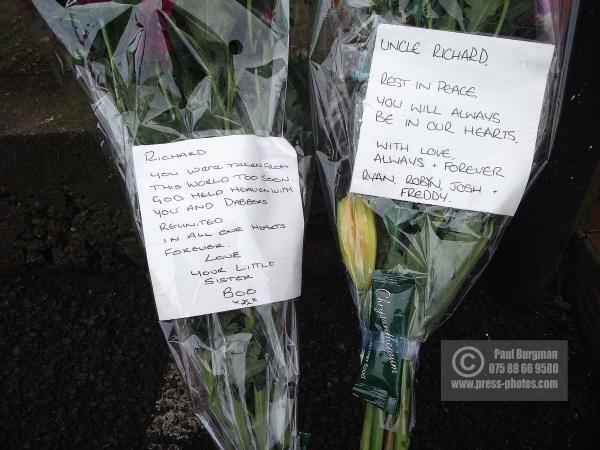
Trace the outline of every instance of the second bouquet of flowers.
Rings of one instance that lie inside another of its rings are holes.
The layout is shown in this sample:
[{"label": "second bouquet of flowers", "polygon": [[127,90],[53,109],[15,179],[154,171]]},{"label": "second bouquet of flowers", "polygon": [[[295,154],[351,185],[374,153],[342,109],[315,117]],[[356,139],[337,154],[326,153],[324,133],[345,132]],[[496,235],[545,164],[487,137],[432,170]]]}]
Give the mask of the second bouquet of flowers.
[{"label": "second bouquet of flowers", "polygon": [[414,383],[421,343],[448,317],[490,259],[502,233],[525,192],[547,161],[557,123],[575,7],[575,2],[518,0],[339,0],[322,2],[316,13],[310,60],[311,95],[317,159],[325,194],[361,323],[363,342],[353,393],[367,402],[360,450],[404,450],[410,447],[410,431],[414,423]]},{"label": "second bouquet of flowers", "polygon": [[[311,181],[311,159],[302,94],[293,92],[298,87],[288,81],[290,9],[288,0],[259,0],[243,2],[232,0],[31,0],[62,47],[59,56],[62,70],[75,76],[83,86],[98,121],[102,143],[121,174],[130,201],[133,217],[145,247],[160,323],[192,399],[194,411],[219,448],[241,450],[277,450],[305,448],[296,430],[296,396],[299,373],[296,318],[293,300],[300,295],[303,234]],[[299,73],[291,80],[305,81]]]}]

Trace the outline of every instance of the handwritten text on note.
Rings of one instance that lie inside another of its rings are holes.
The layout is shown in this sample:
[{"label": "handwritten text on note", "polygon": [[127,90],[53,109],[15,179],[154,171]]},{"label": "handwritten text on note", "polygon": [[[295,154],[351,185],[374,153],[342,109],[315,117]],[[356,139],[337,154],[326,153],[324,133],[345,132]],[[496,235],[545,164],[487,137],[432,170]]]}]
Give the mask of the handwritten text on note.
[{"label": "handwritten text on note", "polygon": [[159,318],[165,320],[194,316],[292,299],[300,296],[302,246],[304,222],[299,183],[297,157],[294,149],[284,138],[266,138],[244,135],[182,141],[168,144],[136,146],[133,150],[136,180],[143,225],[144,239]]},{"label": "handwritten text on note", "polygon": [[379,25],[377,34],[362,117],[362,123],[352,181],[351,192],[435,205],[513,216],[526,188],[532,165],[546,85],[554,47],[546,44],[394,25]]}]

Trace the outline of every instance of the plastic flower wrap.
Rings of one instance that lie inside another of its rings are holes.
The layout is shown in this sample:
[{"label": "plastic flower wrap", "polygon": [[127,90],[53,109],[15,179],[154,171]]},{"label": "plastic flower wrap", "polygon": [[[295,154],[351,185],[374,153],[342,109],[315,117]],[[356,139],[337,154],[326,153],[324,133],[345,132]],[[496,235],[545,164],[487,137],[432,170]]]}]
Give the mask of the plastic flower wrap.
[{"label": "plastic flower wrap", "polygon": [[[441,113],[431,105],[412,105],[405,99],[410,80],[401,79],[403,67],[378,69],[391,71],[375,79],[370,78],[377,33],[383,24],[408,29],[422,28],[554,44],[543,80],[546,84],[540,95],[539,127],[531,125],[533,157],[531,167],[527,167],[523,186],[529,186],[547,161],[557,123],[566,66],[569,54],[567,34],[572,32],[572,14],[575,7],[570,2],[518,0],[373,0],[323,1],[317,11],[310,57],[310,73],[316,152],[327,206],[335,226],[342,257],[347,269],[363,333],[363,344],[353,392],[367,402],[360,450],[401,450],[410,447],[410,431],[414,423],[414,384],[420,345],[449,316],[491,258],[500,237],[510,220],[510,216],[424,202],[399,200],[399,177],[394,178],[390,173],[409,173],[412,190],[420,195],[430,186],[434,195],[441,191],[437,181],[413,176],[410,167],[424,168],[430,162],[429,156],[409,154],[401,130],[415,126],[405,108],[435,117]],[[374,159],[384,167],[406,167],[405,171],[370,172],[361,166],[361,176],[369,182],[389,185],[390,196],[357,194],[353,189],[361,132],[366,123],[362,111],[378,103],[388,108],[375,119],[382,124],[377,130],[395,130],[396,141],[386,138],[386,131],[379,131],[377,145],[385,150]],[[463,65],[484,64],[488,54],[473,45],[461,53],[451,51],[440,58],[465,61]],[[424,50],[406,37],[388,43],[400,55],[421,55]],[[370,83],[397,88],[393,97],[379,97],[366,106]],[[494,114],[457,112],[459,116],[499,123]],[[486,132],[493,141],[500,134],[482,127],[481,151],[486,149]],[[433,126],[430,131],[453,134],[457,131]],[[447,156],[441,148],[430,152],[442,160]],[[435,80],[447,75],[441,72],[428,74]],[[403,122],[390,119],[396,109]],[[425,81],[415,89],[430,89]],[[468,95],[458,90],[441,93]],[[448,87],[442,83],[437,89]]]},{"label": "plastic flower wrap", "polygon": [[[305,82],[303,73],[296,73],[288,85],[288,70],[290,10],[288,0],[259,0],[244,2],[229,0],[123,0],[117,1],[85,0],[31,0],[63,48],[59,53],[61,68],[77,78],[87,93],[98,121],[103,145],[118,168],[127,190],[138,232],[148,241],[149,225],[143,223],[142,196],[135,179],[134,154],[150,146],[188,141],[203,144],[209,138],[233,136],[286,137],[298,169],[299,185],[287,189],[298,193],[300,209],[306,207],[310,189],[311,141],[306,130],[305,95],[296,92]],[[220,449],[251,450],[305,448],[306,443],[300,443],[296,425],[296,396],[299,373],[295,306],[292,301],[281,301],[248,308],[257,299],[249,298],[231,303],[228,311],[196,316],[183,314],[172,320],[161,321],[161,326],[190,394],[196,415]],[[203,275],[209,256],[196,258],[198,267],[193,275]],[[203,149],[169,155],[173,159],[200,155]],[[213,231],[202,226],[193,229],[194,239]],[[158,202],[179,201],[177,194],[158,198]],[[209,221],[200,214],[191,225],[204,225]],[[211,244],[204,247],[186,247],[185,252],[220,246]],[[222,160],[225,165],[230,149],[225,145]],[[255,192],[248,184],[237,190]],[[158,214],[168,214],[173,205],[164,208]],[[157,178],[174,175],[156,172]],[[201,185],[214,183],[208,179],[199,181]],[[202,203],[202,209],[212,207],[213,203]],[[224,232],[242,231],[239,227]],[[213,299],[197,298],[207,303]]]}]

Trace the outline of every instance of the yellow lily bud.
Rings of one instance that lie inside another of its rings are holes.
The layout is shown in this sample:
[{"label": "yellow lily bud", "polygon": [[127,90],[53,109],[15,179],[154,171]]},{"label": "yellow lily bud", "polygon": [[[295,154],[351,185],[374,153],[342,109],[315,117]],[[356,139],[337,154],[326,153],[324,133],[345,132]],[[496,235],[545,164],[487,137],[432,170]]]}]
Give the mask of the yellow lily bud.
[{"label": "yellow lily bud", "polygon": [[377,239],[374,213],[359,196],[349,194],[338,203],[337,214],[337,225],[338,235],[342,256],[347,269],[358,290],[362,292],[368,290],[371,284],[372,274],[375,266]]}]

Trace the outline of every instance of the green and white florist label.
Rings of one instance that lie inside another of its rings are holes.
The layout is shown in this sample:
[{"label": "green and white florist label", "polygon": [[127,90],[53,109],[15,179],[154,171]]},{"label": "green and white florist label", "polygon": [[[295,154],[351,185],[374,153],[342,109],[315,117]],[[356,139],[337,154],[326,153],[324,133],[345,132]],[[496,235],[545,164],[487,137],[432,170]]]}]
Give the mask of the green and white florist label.
[{"label": "green and white florist label", "polygon": [[134,146],[133,153],[137,191],[141,213],[145,246],[159,319],[166,320],[202,315],[297,298],[300,294],[302,248],[304,224],[296,151],[284,138],[236,135],[153,145]]},{"label": "green and white florist label", "polygon": [[531,171],[550,66],[554,55],[554,46],[542,43],[412,27],[382,24],[378,26],[370,72],[351,187],[351,192],[412,202],[513,216],[525,191]]},{"label": "green and white florist label", "polygon": [[413,276],[392,272],[377,270],[373,272],[372,281],[367,343],[361,363],[361,370],[359,378],[353,387],[353,393],[364,400],[373,404],[391,414],[396,414],[400,398],[399,390],[403,363],[405,358],[411,359],[411,348],[407,348],[406,329],[407,311],[415,289],[415,280]]}]

